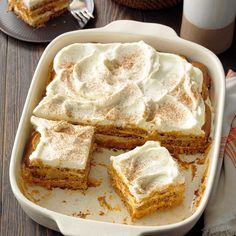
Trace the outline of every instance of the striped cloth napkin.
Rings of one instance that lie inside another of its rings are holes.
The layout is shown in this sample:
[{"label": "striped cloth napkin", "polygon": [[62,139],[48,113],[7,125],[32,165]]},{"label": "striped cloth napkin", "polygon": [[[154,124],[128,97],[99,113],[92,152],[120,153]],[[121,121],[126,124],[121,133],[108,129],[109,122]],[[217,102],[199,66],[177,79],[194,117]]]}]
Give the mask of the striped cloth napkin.
[{"label": "striped cloth napkin", "polygon": [[225,107],[223,127],[222,136],[221,149],[219,159],[218,168],[212,194],[204,214],[204,220],[205,226],[203,230],[203,236],[230,236],[236,235],[236,74],[231,70],[227,73],[226,82],[226,94]]}]

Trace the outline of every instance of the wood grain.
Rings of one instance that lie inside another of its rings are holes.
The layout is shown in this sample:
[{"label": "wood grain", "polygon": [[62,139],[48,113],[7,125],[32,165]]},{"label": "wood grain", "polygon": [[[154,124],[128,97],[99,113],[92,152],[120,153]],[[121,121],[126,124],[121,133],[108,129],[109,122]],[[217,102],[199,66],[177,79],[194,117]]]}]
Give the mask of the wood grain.
[{"label": "wood grain", "polygon": [[158,10],[159,11],[154,10],[148,11],[144,11],[142,12],[143,16],[145,22],[150,22],[164,24],[171,27],[179,34],[180,30],[182,15],[182,6],[181,4],[171,8]]},{"label": "wood grain", "polygon": [[143,21],[142,12],[139,10],[124,7],[111,0],[101,1],[100,0],[96,0],[95,3],[95,8],[94,13],[95,19],[89,22],[89,23],[86,28],[101,27],[102,27],[115,20],[125,19],[132,20]]},{"label": "wood grain", "polygon": [[[3,156],[2,171],[3,176],[2,187],[2,198],[1,231],[0,235],[34,235],[35,227],[27,227],[31,221],[23,212],[11,192],[8,175],[9,164],[11,151],[14,140],[14,138],[19,120],[31,80],[33,72],[44,47],[27,44],[8,37],[8,42],[6,62],[5,89],[4,120],[4,130],[3,134],[4,140],[3,151],[2,158]],[[13,227],[17,225],[21,227]],[[14,222],[13,224],[8,222]]]},{"label": "wood grain", "polygon": [[[33,222],[23,211],[15,199],[10,188],[8,172],[11,152],[18,124],[32,77],[38,61],[46,45],[44,44],[32,44],[19,41],[11,38],[0,32],[0,153],[1,157],[0,162],[1,171],[0,180],[0,190],[1,194],[0,201],[0,235],[5,236],[26,236],[62,235],[61,234],[48,229]],[[97,27],[101,27],[114,20],[123,19],[139,20],[140,21],[162,23],[170,26],[179,32],[181,20],[182,9],[181,5],[170,9],[155,11],[143,11],[127,8],[116,3],[111,0],[102,1],[95,0],[95,20],[92,20],[87,26],[87,28]],[[225,69],[232,68],[236,70],[236,37],[234,37],[234,42],[231,48],[226,52],[219,56],[223,63]],[[201,236],[201,230],[203,226],[203,217],[188,235],[196,234]]]},{"label": "wood grain", "polygon": [[0,80],[0,156],[1,154],[0,163],[0,167],[2,167],[0,177],[0,191],[1,195],[0,200],[0,220],[2,223],[2,210],[3,204],[2,200],[3,192],[2,183],[5,178],[3,174],[3,160],[4,155],[3,155],[5,143],[4,136],[4,129],[5,131],[4,123],[5,119],[4,115],[5,113],[5,100],[6,96],[5,92],[6,82],[6,68],[7,48],[7,36],[0,32],[0,73],[1,71]]}]

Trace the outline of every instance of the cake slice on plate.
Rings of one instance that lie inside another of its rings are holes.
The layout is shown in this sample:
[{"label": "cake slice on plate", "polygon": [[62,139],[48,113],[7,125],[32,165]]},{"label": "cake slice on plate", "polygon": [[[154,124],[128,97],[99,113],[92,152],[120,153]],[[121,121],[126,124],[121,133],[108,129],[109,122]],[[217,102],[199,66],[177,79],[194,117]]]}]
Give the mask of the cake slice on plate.
[{"label": "cake slice on plate", "polygon": [[37,28],[42,26],[48,21],[52,18],[53,18],[60,15],[66,11],[69,4],[69,0],[8,0],[9,6],[9,10],[11,10],[25,22],[29,25]]},{"label": "cake slice on plate", "polygon": [[111,164],[109,168],[109,173],[112,180],[112,184],[114,187],[129,211],[132,218],[139,218],[159,210],[169,209],[178,205],[184,200],[185,180],[179,169],[177,162],[172,157],[166,148],[160,146],[159,142],[149,141],[142,146],[138,147],[130,151],[117,156],[111,156]]},{"label": "cake slice on plate", "polygon": [[49,189],[55,187],[74,189],[87,189],[87,180],[90,169],[90,162],[93,149],[93,144],[94,128],[90,126],[85,126],[73,125],[64,121],[52,121],[35,117],[33,116],[31,120],[35,130],[32,135],[25,152],[23,167],[23,177],[28,182],[38,184]]}]

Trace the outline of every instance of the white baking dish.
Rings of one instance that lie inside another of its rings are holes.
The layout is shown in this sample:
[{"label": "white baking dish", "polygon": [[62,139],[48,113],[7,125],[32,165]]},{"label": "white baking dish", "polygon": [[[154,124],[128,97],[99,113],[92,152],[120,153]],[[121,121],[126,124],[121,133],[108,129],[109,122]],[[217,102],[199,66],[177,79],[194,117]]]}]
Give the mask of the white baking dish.
[{"label": "white baking dish", "polygon": [[[144,235],[152,233],[156,235],[182,235],[188,232],[198,220],[205,208],[209,198],[215,176],[220,143],[225,91],[224,72],[221,64],[218,58],[210,51],[203,47],[188,41],[179,38],[175,32],[169,27],[157,24],[143,23],[123,20],[113,22],[103,28],[75,31],[64,34],[58,37],[49,44],[45,50],[39,62],[32,80],[16,136],[11,158],[10,167],[10,181],[13,192],[15,196],[26,213],[35,221],[47,227],[61,232],[65,235],[99,235],[106,236],[125,235],[129,236],[140,235]],[[211,98],[215,112],[213,144],[209,153],[209,158],[210,162],[208,170],[208,176],[205,191],[200,204],[196,211],[188,218],[178,223],[160,226],[138,226],[110,223],[73,217],[58,213],[39,206],[28,200],[20,190],[19,179],[21,161],[25,145],[31,128],[30,123],[30,117],[34,108],[40,100],[45,89],[49,66],[57,52],[62,48],[70,44],[78,42],[99,42],[103,43],[114,42],[129,42],[143,40],[160,51],[176,53],[184,55],[191,60],[202,62],[208,67],[212,79]]]}]

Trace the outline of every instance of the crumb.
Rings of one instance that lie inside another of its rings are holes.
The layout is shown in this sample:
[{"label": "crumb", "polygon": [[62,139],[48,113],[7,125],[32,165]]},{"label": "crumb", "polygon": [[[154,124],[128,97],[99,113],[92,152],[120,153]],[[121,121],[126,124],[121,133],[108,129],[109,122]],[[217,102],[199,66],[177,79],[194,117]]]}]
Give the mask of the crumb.
[{"label": "crumb", "polygon": [[105,196],[101,196],[97,198],[101,207],[106,208],[109,210],[112,210],[112,208],[107,202],[105,198]]},{"label": "crumb", "polygon": [[102,211],[100,211],[99,214],[101,216],[105,215],[106,214]]},{"label": "crumb", "polygon": [[102,163],[95,163],[98,165],[102,166],[106,168],[108,167],[106,164]]},{"label": "crumb", "polygon": [[[196,207],[198,207],[199,206],[204,193],[206,188],[206,181],[207,177],[208,165],[207,168],[205,170],[201,180],[201,184],[199,189],[198,189],[196,193],[197,193],[198,198],[196,203]],[[208,162],[207,164],[209,164],[209,159]],[[195,195],[195,192],[194,193]]]},{"label": "crumb", "polygon": [[181,168],[181,169],[185,170],[189,169],[190,165],[194,162],[186,162],[182,160],[179,158],[176,159],[176,160]]},{"label": "crumb", "polygon": [[32,194],[39,194],[39,190],[34,189],[34,190],[31,191]]},{"label": "crumb", "polygon": [[196,165],[192,164],[191,166],[192,174],[192,181],[196,175],[197,169]]},{"label": "crumb", "polygon": [[61,201],[64,203],[67,203],[66,200]]},{"label": "crumb", "polygon": [[49,190],[45,193],[46,194],[40,195],[40,191],[35,189],[33,190],[27,194],[30,199],[35,203],[37,204],[41,201],[43,200],[47,200],[52,194],[52,192],[53,191]]},{"label": "crumb", "polygon": [[128,217],[124,217],[123,220],[124,221],[121,223],[125,224],[129,224],[127,223]]},{"label": "crumb", "polygon": [[72,216],[81,218],[86,219],[89,214],[90,216],[90,213],[88,209],[86,212],[82,212],[82,211],[72,213]]},{"label": "crumb", "polygon": [[194,195],[195,195],[197,199],[196,200],[196,205],[195,203],[196,207],[199,207],[200,203],[204,193],[206,187],[205,184],[203,185],[198,189],[194,191]]},{"label": "crumb", "polygon": [[98,153],[102,153],[103,152],[103,148],[102,147],[96,146],[95,152],[96,151]]},{"label": "crumb", "polygon": [[96,166],[97,163],[92,159],[91,162],[91,166]]},{"label": "crumb", "polygon": [[199,189],[198,189],[194,191],[194,194],[197,198],[199,195]]},{"label": "crumb", "polygon": [[105,196],[101,196],[96,199],[99,201],[100,206],[111,211],[120,211],[120,210],[119,206],[113,207],[109,205],[111,204],[107,203],[106,198]]},{"label": "crumb", "polygon": [[200,158],[197,160],[197,164],[201,165],[205,164],[206,158],[204,157],[205,158]]},{"label": "crumb", "polygon": [[102,179],[96,180],[98,179],[89,178],[88,183],[88,187],[97,187],[101,185],[102,181]]}]

